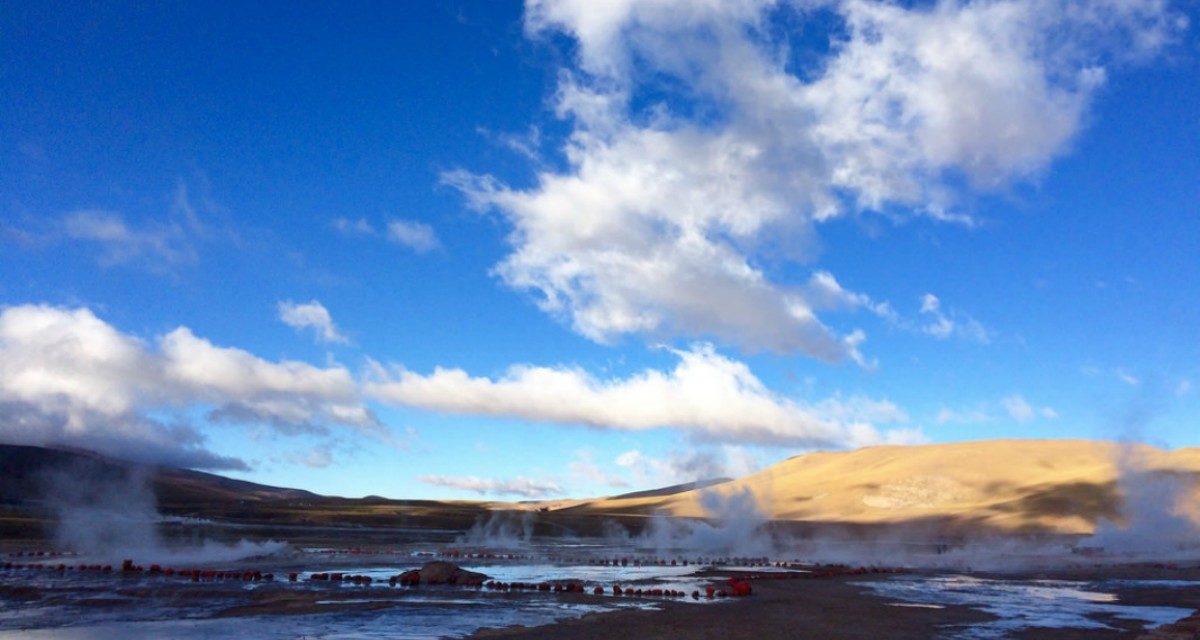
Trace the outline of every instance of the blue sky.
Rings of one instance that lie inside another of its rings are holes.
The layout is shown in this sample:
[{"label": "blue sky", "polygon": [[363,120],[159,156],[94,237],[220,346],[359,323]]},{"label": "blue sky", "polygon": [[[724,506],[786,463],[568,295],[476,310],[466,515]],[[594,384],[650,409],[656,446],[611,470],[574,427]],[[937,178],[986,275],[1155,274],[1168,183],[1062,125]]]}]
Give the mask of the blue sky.
[{"label": "blue sky", "polygon": [[1171,447],[1200,446],[1200,54],[1195,7],[1187,3],[1002,0],[904,4],[865,1],[600,3],[532,0],[521,3],[184,4],[76,6],[29,2],[0,9],[0,440],[81,446],[119,455],[211,469],[252,480],[350,496],[523,498],[595,495],[751,471],[809,449],[1001,438],[1124,438]]}]

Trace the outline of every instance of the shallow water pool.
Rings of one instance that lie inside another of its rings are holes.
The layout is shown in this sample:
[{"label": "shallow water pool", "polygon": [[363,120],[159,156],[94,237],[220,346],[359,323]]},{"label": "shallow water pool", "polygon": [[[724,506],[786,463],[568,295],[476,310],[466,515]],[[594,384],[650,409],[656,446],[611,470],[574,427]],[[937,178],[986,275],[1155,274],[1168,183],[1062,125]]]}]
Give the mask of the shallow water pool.
[{"label": "shallow water pool", "polygon": [[959,640],[989,640],[1009,637],[1024,630],[1045,628],[1113,629],[1103,621],[1107,617],[1140,622],[1148,629],[1176,622],[1194,613],[1192,609],[1157,606],[1134,606],[1120,603],[1114,591],[1119,586],[1169,586],[1161,583],[1182,581],[1109,581],[1093,582],[1058,580],[1010,580],[958,575],[942,576],[903,576],[883,581],[857,583],[881,597],[899,601],[891,604],[902,606],[966,606],[995,616],[995,620],[948,628],[944,637]]}]

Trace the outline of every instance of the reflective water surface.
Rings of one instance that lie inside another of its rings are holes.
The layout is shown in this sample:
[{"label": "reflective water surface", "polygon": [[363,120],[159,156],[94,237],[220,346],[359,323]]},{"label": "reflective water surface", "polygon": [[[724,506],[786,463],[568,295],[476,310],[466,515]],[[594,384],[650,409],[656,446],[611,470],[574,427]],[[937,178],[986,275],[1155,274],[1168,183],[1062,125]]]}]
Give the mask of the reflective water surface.
[{"label": "reflective water surface", "polygon": [[890,604],[901,606],[941,607],[954,605],[971,607],[993,615],[997,619],[962,627],[949,628],[944,637],[959,640],[976,640],[1006,638],[1020,631],[1039,628],[1112,629],[1102,619],[1109,617],[1142,622],[1148,629],[1173,623],[1193,614],[1191,609],[1155,606],[1137,606],[1122,604],[1113,592],[1118,587],[1200,586],[1197,582],[1144,580],[1108,580],[1093,582],[1058,580],[1030,580],[985,578],[963,575],[942,576],[899,576],[886,581],[859,583],[880,596],[900,601]]}]

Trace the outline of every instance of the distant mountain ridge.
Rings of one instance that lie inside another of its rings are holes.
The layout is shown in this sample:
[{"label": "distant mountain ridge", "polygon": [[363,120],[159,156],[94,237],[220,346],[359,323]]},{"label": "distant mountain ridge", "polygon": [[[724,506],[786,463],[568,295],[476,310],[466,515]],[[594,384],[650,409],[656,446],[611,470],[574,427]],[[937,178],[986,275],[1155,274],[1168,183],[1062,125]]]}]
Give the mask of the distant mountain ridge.
[{"label": "distant mountain ridge", "polygon": [[0,445],[0,501],[9,504],[35,504],[42,500],[48,473],[76,473],[82,477],[127,478],[135,474],[144,474],[160,504],[186,505],[219,502],[256,502],[280,500],[299,500],[320,498],[317,494],[304,490],[269,486],[198,471],[124,461],[88,451],[60,449],[20,445]]}]

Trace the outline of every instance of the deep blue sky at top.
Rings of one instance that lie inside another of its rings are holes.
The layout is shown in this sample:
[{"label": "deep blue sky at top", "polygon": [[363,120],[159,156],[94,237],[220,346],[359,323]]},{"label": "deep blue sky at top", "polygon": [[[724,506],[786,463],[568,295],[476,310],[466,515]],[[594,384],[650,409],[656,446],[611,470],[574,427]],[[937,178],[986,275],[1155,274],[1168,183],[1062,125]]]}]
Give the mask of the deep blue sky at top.
[{"label": "deep blue sky at top", "polygon": [[[527,34],[519,2],[339,3],[19,3],[0,6],[0,271],[0,304],[87,308],[116,328],[147,343],[181,325],[217,345],[241,348],[268,361],[297,360],[359,371],[373,361],[425,374],[442,365],[493,379],[519,364],[577,367],[600,379],[621,379],[647,369],[670,370],[678,359],[657,345],[688,349],[694,335],[625,335],[603,345],[573,332],[570,320],[539,310],[530,294],[505,285],[492,269],[511,252],[512,222],[499,213],[474,211],[441,176],[458,169],[489,175],[517,188],[532,188],[540,171],[570,171],[561,149],[572,123],[554,114],[556,87],[579,49],[562,33]],[[1200,210],[1200,55],[1194,26],[1151,61],[1116,65],[1086,110],[1081,131],[1046,168],[994,191],[968,193],[959,206],[979,221],[972,227],[909,216],[859,212],[816,226],[814,250],[800,263],[754,257],[776,282],[799,286],[816,271],[831,271],[843,286],[889,303],[911,325],[919,324],[922,295],[934,293],[948,312],[986,327],[988,340],[943,340],[860,311],[821,315],[841,335],[861,326],[869,337],[862,347],[877,369],[750,349],[712,338],[719,352],[748,366],[773,394],[800,402],[863,396],[895,402],[929,441],[998,437],[1140,437],[1171,446],[1200,446]],[[629,432],[546,424],[517,417],[465,417],[401,406],[371,404],[390,432],[418,434],[406,448],[383,448],[368,440],[220,425],[199,427],[213,450],[253,461],[249,478],[349,494],[464,495],[420,480],[459,462],[477,476],[549,478],[573,494],[607,490],[600,481],[572,476],[566,465],[584,450],[603,470],[636,484],[669,480],[669,473],[615,463],[628,450],[664,461],[703,446],[672,428]],[[178,214],[180,193],[204,224],[186,239],[186,258],[105,260],[103,246],[63,235],[60,221],[80,210],[119,214],[132,228],[151,227]],[[778,15],[775,29],[794,32],[796,72],[820,69],[831,34],[843,33],[832,13]],[[350,342],[318,345],[277,320],[279,302],[320,300]],[[392,219],[427,224],[436,232],[439,248],[421,253],[387,240],[338,232],[337,219],[368,221],[378,231]],[[698,123],[710,117],[687,93],[651,84],[635,96],[644,105],[663,100]],[[356,464],[388,477],[382,488],[345,478],[339,471]],[[747,450],[761,465],[793,454],[795,448],[749,444]],[[333,451],[333,465],[299,465],[294,457],[313,447]],[[1015,396],[1046,413],[1020,420],[1004,404]],[[1120,417],[1144,405],[1150,418],[1131,426]],[[203,406],[183,412],[203,426]],[[537,160],[512,148],[532,144]]]},{"label": "deep blue sky at top", "polygon": [[[551,70],[542,59],[550,50],[524,42],[516,4],[370,3],[340,8],[315,3],[290,12],[283,4],[244,8],[184,5],[144,7],[106,4],[73,12],[50,6],[6,10],[5,49],[5,172],[0,178],[10,216],[37,218],[80,208],[121,210],[134,219],[162,217],[182,179],[196,197],[215,202],[213,216],[235,224],[240,242],[215,249],[226,254],[196,271],[164,277],[127,270],[94,270],[89,256],[77,255],[79,273],[65,283],[58,277],[64,265],[35,251],[6,285],[15,296],[98,303],[97,294],[140,294],[142,304],[126,319],[159,331],[145,307],[167,306],[178,314],[164,323],[204,324],[204,333],[223,343],[235,343],[271,321],[281,279],[297,299],[349,289],[367,325],[356,338],[368,352],[404,346],[405,359],[420,363],[422,345],[432,341],[454,350],[453,340],[404,339],[449,330],[443,317],[490,315],[476,295],[510,296],[491,287],[486,271],[502,254],[503,229],[463,210],[458,194],[438,187],[438,173],[477,159],[498,172],[520,177],[523,168],[481,131],[522,132],[544,107]],[[329,221],[339,216],[380,221],[389,216],[436,221],[448,254],[416,260],[392,248],[337,242]],[[406,330],[382,333],[400,317]],[[440,295],[457,290],[473,291],[469,296]],[[383,270],[376,279],[366,265]]]}]

